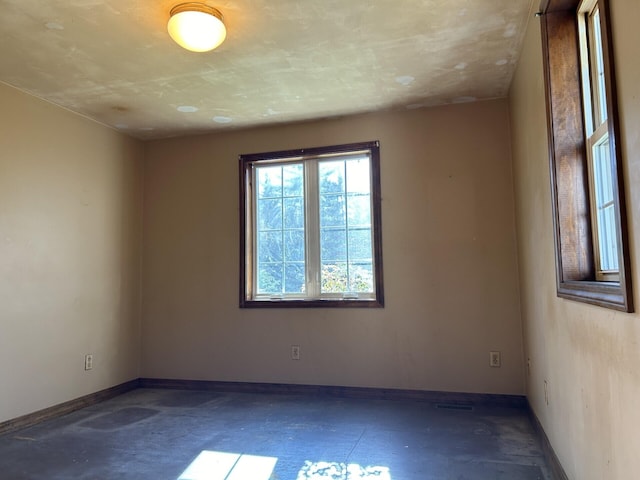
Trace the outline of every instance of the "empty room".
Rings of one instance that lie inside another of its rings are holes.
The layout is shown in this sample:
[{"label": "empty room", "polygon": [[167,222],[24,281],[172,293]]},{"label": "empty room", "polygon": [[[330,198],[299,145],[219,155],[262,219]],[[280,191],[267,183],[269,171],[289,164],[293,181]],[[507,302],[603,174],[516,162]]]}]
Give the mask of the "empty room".
[{"label": "empty room", "polygon": [[637,312],[640,264],[640,3],[636,0],[411,0],[289,1],[1,0],[0,21],[0,479],[370,480],[634,480],[640,470],[640,316]]}]

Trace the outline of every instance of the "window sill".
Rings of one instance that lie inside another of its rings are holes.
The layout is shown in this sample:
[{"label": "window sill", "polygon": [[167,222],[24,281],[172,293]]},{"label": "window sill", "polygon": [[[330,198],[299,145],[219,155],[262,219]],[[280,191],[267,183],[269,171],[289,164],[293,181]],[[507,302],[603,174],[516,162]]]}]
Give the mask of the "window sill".
[{"label": "window sill", "polygon": [[625,312],[629,312],[629,306],[626,301],[626,296],[619,282],[582,281],[568,281],[559,283],[557,291],[558,296],[562,298],[578,301]]},{"label": "window sill", "polygon": [[384,308],[384,302],[380,299],[353,299],[337,300],[333,299],[319,300],[304,300],[269,299],[265,300],[246,300],[240,303],[240,308]]}]

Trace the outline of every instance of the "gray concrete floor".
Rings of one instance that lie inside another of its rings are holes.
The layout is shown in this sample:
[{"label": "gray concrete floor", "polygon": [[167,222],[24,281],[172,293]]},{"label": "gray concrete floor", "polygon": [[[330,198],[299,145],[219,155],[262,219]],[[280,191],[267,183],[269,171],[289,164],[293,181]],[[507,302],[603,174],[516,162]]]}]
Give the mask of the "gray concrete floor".
[{"label": "gray concrete floor", "polygon": [[0,479],[27,479],[282,480],[330,479],[335,480],[466,480],[551,480],[539,443],[525,411],[513,408],[475,407],[472,411],[443,409],[426,402],[364,400],[293,395],[249,394],[173,390],[138,389],[110,400],[53,420],[0,437]]}]

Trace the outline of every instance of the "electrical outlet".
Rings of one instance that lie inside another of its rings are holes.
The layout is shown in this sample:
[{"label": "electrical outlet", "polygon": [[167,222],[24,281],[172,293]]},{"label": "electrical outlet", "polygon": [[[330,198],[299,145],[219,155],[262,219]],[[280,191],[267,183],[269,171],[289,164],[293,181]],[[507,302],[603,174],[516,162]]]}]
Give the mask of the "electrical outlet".
[{"label": "electrical outlet", "polygon": [[527,376],[531,376],[531,360],[529,357],[527,360]]},{"label": "electrical outlet", "polygon": [[298,345],[292,345],[291,348],[291,359],[294,360],[300,360],[300,346]]},{"label": "electrical outlet", "polygon": [[548,407],[549,404],[548,388],[548,384],[547,380],[544,380],[544,394],[545,402]]},{"label": "electrical outlet", "polygon": [[495,367],[493,368],[501,367],[501,353],[498,351],[491,351],[490,354],[490,367]]},{"label": "electrical outlet", "polygon": [[86,355],[85,356],[85,367],[84,365],[85,370],[92,370],[93,366],[93,355],[89,354],[88,354]]}]

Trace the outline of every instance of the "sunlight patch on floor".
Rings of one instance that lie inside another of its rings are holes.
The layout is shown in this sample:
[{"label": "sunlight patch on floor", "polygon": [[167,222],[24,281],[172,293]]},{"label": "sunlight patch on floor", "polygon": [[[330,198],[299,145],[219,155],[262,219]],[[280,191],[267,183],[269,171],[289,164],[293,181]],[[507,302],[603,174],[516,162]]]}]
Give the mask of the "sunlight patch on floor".
[{"label": "sunlight patch on floor", "polygon": [[297,480],[319,480],[323,479],[340,480],[355,480],[359,479],[382,480],[391,480],[390,472],[388,467],[376,466],[371,466],[363,467],[357,464],[349,464],[334,462],[314,462],[307,461],[298,474]]},{"label": "sunlight patch on floor", "polygon": [[[271,457],[203,450],[187,468],[177,480],[271,480],[278,458]],[[298,473],[296,480],[321,480],[325,479],[338,480],[392,480],[388,467],[378,466],[363,466],[353,463],[349,464],[336,462],[316,462],[306,461]]]},{"label": "sunlight patch on floor", "polygon": [[211,451],[204,450],[198,456],[181,475],[177,480],[269,480],[276,464],[278,459],[273,457],[258,456]]}]

